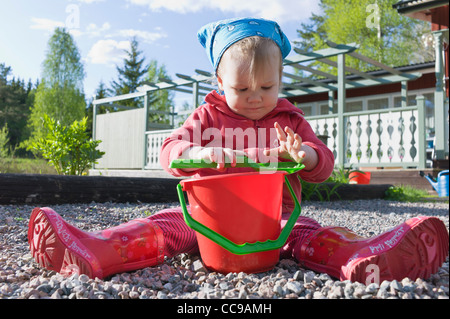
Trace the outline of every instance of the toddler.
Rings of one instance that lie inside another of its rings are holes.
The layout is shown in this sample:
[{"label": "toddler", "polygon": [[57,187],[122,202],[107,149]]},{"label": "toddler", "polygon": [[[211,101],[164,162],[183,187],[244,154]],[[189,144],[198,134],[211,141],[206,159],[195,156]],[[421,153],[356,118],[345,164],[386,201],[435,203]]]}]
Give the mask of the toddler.
[{"label": "toddler", "polygon": [[[180,128],[175,130],[162,146],[160,161],[164,169],[175,176],[193,176],[198,177],[252,171],[248,168],[236,167],[238,156],[245,155],[257,162],[292,161],[305,164],[305,168],[297,173],[287,175],[297,197],[301,199],[301,185],[298,178],[315,183],[324,182],[330,175],[334,166],[333,154],[316,136],[300,110],[285,99],[278,98],[281,82],[283,60],[291,50],[289,42],[277,23],[268,20],[247,18],[226,20],[206,25],[198,33],[199,40],[205,49],[216,74],[219,92],[213,91],[206,96],[204,104],[197,108]],[[31,252],[41,266],[67,274],[76,272],[102,278],[118,272],[129,271],[159,264],[166,258],[182,253],[198,253],[195,232],[186,225],[180,208],[166,209],[146,218],[137,219],[109,229],[93,232],[82,231],[69,224],[50,208],[35,208],[31,215],[28,235]],[[322,227],[313,219],[301,216],[297,221],[287,241],[281,250],[281,258],[293,258],[303,266],[319,272],[325,272],[334,277],[365,283],[371,278],[380,283],[384,280],[427,277],[436,271],[448,255],[448,232],[441,220],[431,217],[415,217],[381,235],[371,238],[363,238],[343,227]],[[170,162],[178,158],[201,159],[217,163],[215,169],[170,169]],[[286,187],[283,194],[282,227],[293,209],[293,201]]]}]

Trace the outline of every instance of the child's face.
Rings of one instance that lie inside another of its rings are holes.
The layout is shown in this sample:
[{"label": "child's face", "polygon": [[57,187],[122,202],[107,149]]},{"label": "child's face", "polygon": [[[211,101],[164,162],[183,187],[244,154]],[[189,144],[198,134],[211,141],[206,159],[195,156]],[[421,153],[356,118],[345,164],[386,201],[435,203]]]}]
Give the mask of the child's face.
[{"label": "child's face", "polygon": [[252,120],[256,120],[260,119],[273,110],[277,103],[280,84],[280,59],[276,54],[269,56],[268,62],[266,61],[258,72],[257,78],[253,81],[253,86],[248,72],[243,72],[243,70],[248,70],[249,61],[246,59],[235,59],[226,51],[221,60],[220,64],[225,64],[221,66],[222,73],[218,78],[219,88],[224,91],[227,103],[231,110],[236,113]]}]

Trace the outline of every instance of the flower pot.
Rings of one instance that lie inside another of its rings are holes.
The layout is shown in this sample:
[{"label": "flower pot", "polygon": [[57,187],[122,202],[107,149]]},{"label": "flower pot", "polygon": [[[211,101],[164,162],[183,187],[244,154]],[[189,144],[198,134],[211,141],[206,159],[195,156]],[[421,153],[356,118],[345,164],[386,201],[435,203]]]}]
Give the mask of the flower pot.
[{"label": "flower pot", "polygon": [[368,184],[370,183],[371,173],[369,172],[351,172],[349,175],[349,183],[352,184]]}]

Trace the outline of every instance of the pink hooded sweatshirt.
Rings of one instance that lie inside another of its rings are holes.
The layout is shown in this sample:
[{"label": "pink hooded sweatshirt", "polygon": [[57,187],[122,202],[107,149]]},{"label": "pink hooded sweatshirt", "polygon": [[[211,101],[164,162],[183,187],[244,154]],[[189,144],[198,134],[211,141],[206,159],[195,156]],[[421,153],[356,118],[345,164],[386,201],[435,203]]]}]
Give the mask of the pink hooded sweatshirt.
[{"label": "pink hooded sweatshirt", "polygon": [[[258,120],[251,120],[235,113],[229,108],[224,95],[219,95],[216,91],[212,91],[205,98],[206,103],[198,107],[185,122],[183,126],[175,130],[164,142],[161,150],[160,163],[165,170],[175,176],[191,176],[198,177],[229,173],[236,173],[254,171],[250,168],[227,168],[224,173],[213,169],[200,169],[194,172],[186,172],[179,169],[170,169],[169,166],[172,160],[177,159],[185,150],[194,146],[211,147],[225,147],[237,150],[244,150],[251,159],[258,162],[269,162],[270,159],[262,155],[262,150],[279,146],[274,123],[278,122],[283,129],[286,125],[300,135],[304,144],[310,146],[317,152],[319,160],[317,166],[310,171],[302,170],[297,173],[288,175],[290,183],[300,202],[301,199],[301,186],[298,176],[308,182],[319,183],[325,181],[331,174],[334,167],[334,156],[327,146],[318,139],[307,121],[303,117],[303,112],[285,99],[279,99],[276,107],[264,117]],[[283,195],[283,213],[292,212],[294,206],[289,192],[285,184]]]}]

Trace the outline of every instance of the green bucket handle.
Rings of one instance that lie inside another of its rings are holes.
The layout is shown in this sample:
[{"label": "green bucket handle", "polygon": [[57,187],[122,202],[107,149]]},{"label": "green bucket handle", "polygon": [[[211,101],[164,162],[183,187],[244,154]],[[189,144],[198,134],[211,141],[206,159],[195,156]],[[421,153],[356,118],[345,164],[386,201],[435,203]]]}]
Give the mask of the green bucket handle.
[{"label": "green bucket handle", "polygon": [[[251,243],[238,244],[232,241],[195,220],[188,212],[184,196],[183,189],[181,184],[177,184],[177,191],[183,214],[186,224],[191,228],[224,248],[234,254],[241,255],[272,250],[279,249],[284,245],[294,226],[301,212],[301,206],[288,180],[287,176],[285,176],[285,181],[295,204],[293,212],[276,240],[269,239],[263,242],[258,241]],[[305,165],[296,163],[290,167],[296,166],[295,171],[302,169]],[[288,173],[293,171],[288,168]],[[287,171],[282,168],[277,169]],[[259,169],[261,166],[257,165]]]}]

